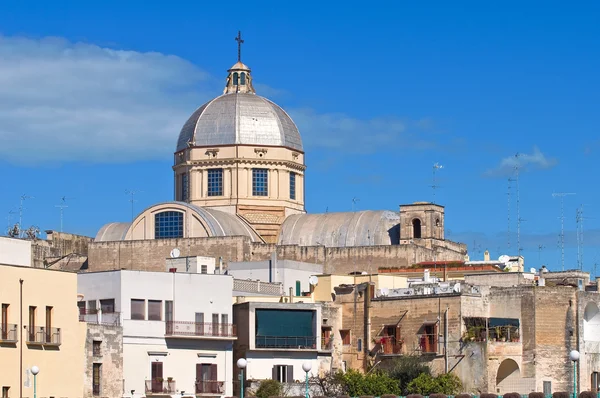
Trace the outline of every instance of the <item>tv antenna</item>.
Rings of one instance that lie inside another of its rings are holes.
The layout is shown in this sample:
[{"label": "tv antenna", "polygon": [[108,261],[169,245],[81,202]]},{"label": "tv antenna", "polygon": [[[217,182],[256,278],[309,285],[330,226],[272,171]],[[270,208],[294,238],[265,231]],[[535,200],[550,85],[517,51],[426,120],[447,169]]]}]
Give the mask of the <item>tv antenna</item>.
[{"label": "tv antenna", "polygon": [[433,183],[431,187],[432,187],[433,195],[433,202],[431,203],[435,204],[435,201],[436,189],[440,187],[441,186],[436,185],[436,171],[442,169],[443,169],[444,166],[436,162],[433,166]]},{"label": "tv antenna", "polygon": [[515,180],[510,177],[508,179],[507,200],[507,247],[510,251],[511,243],[511,193],[512,181],[514,181]]},{"label": "tv antenna", "polygon": [[[22,224],[23,226],[22,220],[23,214],[23,210],[25,210],[24,204],[25,200],[29,199],[33,199],[35,197],[24,194],[20,196],[19,215],[19,227],[22,232]],[[23,233],[21,232],[20,231],[19,236],[19,237],[23,237]]]},{"label": "tv antenna", "polygon": [[135,200],[135,195],[144,191],[139,190],[134,190],[126,189],[125,192],[126,195],[130,195],[130,197],[129,201],[131,204],[131,221],[133,224],[134,216],[134,203],[138,200]]},{"label": "tv antenna", "polygon": [[66,204],[66,200],[72,198],[68,198],[62,195],[60,204],[54,206],[60,209],[60,232],[63,232],[63,223],[64,209],[69,207]]},{"label": "tv antenna", "polygon": [[360,201],[360,199],[356,197],[355,196],[352,200],[352,212],[356,211],[355,210],[355,207],[356,203]]},{"label": "tv antenna", "polygon": [[10,210],[7,215],[7,231],[11,229],[12,226],[11,221],[12,223],[12,218],[13,214],[17,214],[16,213],[14,210]]},{"label": "tv antenna", "polygon": [[588,218],[583,216],[583,209],[584,205],[582,203],[576,210],[577,237],[577,261],[579,270],[583,271],[584,267],[583,255],[584,247],[584,235],[583,220]]},{"label": "tv antenna", "polygon": [[522,251],[520,239],[520,227],[521,221],[525,221],[520,217],[520,194],[519,187],[520,165],[519,160],[520,154],[516,152],[515,157],[516,161],[514,169],[516,176],[516,198],[517,220],[517,246],[518,256],[521,256],[521,251]]},{"label": "tv antenna", "polygon": [[560,192],[558,193],[552,193],[552,197],[560,197],[561,213],[560,217],[561,223],[561,231],[559,237],[560,237],[561,257],[561,261],[562,271],[564,271],[565,264],[564,260],[565,260],[564,246],[565,242],[564,227],[564,197],[568,195],[575,195],[575,193],[570,193]]},{"label": "tv antenna", "polygon": [[538,262],[541,263],[541,252],[545,247],[545,246],[541,244],[539,245],[538,246]]}]

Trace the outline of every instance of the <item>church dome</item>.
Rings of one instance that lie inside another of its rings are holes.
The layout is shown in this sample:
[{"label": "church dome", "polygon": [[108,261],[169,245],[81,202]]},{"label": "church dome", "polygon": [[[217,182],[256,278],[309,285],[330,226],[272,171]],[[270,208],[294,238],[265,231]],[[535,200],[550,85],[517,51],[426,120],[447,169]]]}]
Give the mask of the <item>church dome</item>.
[{"label": "church dome", "polygon": [[[253,145],[278,146],[286,147],[299,151],[303,151],[302,141],[297,127],[288,114],[279,106],[267,99],[254,94],[252,87],[244,90],[234,90],[238,87],[231,88],[234,80],[238,80],[237,76],[235,79],[228,79],[226,93],[204,104],[194,112],[184,125],[179,135],[176,152],[191,146]],[[250,86],[250,77],[246,83]],[[230,72],[230,78],[234,72]]]}]

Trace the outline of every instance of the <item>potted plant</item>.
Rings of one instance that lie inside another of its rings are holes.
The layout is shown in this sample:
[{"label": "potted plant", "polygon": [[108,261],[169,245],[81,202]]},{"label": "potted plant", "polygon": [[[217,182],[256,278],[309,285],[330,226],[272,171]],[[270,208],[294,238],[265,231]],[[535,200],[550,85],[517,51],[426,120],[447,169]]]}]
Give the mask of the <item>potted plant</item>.
[{"label": "potted plant", "polygon": [[173,377],[168,377],[167,380],[170,384],[173,380]]}]

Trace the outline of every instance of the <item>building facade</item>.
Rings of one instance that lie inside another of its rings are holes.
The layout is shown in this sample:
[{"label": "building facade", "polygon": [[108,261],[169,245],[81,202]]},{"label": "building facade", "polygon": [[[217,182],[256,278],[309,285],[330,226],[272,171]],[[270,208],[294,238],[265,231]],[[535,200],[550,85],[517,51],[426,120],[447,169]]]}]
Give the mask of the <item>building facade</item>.
[{"label": "building facade", "polygon": [[[77,276],[73,273],[27,267],[2,265],[0,269],[0,303],[1,307],[0,330],[0,387],[3,397],[33,396],[34,381],[37,385],[37,394],[41,397],[81,397],[84,389],[84,347],[86,331],[86,324],[80,323],[75,302],[77,298]],[[35,380],[31,371],[33,366],[37,366],[40,370]]]},{"label": "building facade", "polygon": [[123,388],[126,394],[151,396],[164,394],[189,393],[198,395],[227,396],[232,395],[232,344],[236,337],[236,331],[232,323],[232,299],[233,277],[225,275],[194,273],[123,271],[84,273],[78,275],[79,291],[84,297],[79,303],[81,311],[89,312],[90,307],[101,310],[105,319],[107,311],[117,314],[123,327]]}]

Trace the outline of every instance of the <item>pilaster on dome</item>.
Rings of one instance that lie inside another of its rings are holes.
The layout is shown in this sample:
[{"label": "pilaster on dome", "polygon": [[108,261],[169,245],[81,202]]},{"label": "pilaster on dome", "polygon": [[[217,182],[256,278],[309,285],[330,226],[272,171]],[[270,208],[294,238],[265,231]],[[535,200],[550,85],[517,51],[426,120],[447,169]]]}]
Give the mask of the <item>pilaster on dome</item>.
[{"label": "pilaster on dome", "polygon": [[231,67],[228,71],[229,74],[227,78],[226,86],[224,90],[224,94],[239,93],[247,93],[256,94],[252,84],[251,72],[250,68],[241,62],[241,46],[244,42],[241,36],[241,31],[238,31],[238,35],[235,39],[238,47],[238,62]]}]

